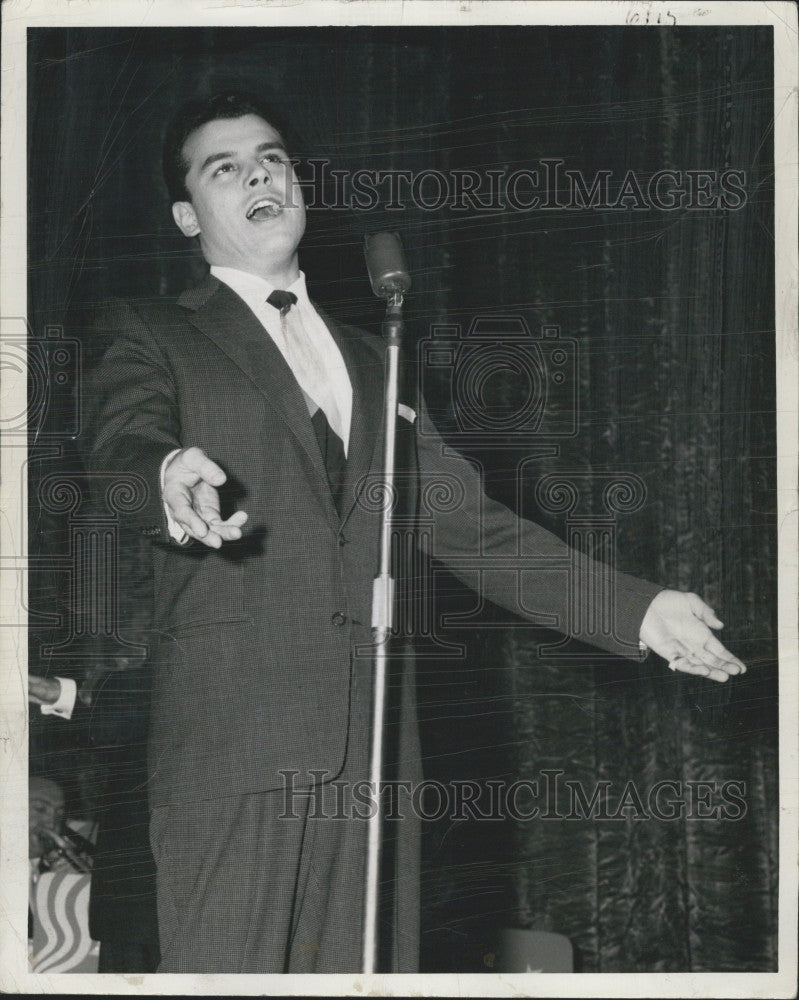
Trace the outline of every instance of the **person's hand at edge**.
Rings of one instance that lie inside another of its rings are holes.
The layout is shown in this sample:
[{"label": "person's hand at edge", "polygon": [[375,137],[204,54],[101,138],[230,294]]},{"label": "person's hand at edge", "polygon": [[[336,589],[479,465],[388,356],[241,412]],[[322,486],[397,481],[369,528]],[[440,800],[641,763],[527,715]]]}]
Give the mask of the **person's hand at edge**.
[{"label": "person's hand at edge", "polygon": [[645,615],[640,630],[640,640],[668,662],[671,669],[707,677],[718,682],[725,682],[732,676],[744,673],[746,666],[728,651],[710,629],[721,629],[723,625],[714,612],[697,594],[664,589],[654,598]]},{"label": "person's hand at edge", "polygon": [[28,674],[28,692],[29,700],[32,704],[41,705],[54,705],[58,700],[61,693],[61,684],[59,680],[55,678],[47,678],[36,675]]}]

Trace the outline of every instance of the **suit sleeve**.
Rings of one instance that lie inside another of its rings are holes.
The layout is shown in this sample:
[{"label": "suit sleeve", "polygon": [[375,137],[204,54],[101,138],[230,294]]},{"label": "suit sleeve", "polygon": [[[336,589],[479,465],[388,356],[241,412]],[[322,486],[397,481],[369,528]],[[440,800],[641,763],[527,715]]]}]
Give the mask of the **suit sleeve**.
[{"label": "suit sleeve", "polygon": [[[423,547],[463,582],[489,600],[532,622],[561,632],[613,654],[640,661],[645,654],[639,643],[640,624],[651,602],[662,587],[613,570],[609,565],[592,560],[541,526],[519,517],[484,493],[482,480],[476,466],[447,445],[438,434],[427,432],[418,435],[417,444],[421,483],[441,481],[446,494],[455,489],[456,499],[433,512],[434,528],[429,537],[422,534]],[[420,410],[424,411],[424,401],[419,399]],[[432,427],[426,418],[423,427]]]},{"label": "suit sleeve", "polygon": [[152,684],[152,671],[149,664],[120,670],[109,670],[92,692],[92,705],[86,705],[79,697],[74,700],[70,718],[64,723],[69,727],[75,746],[85,748],[141,744],[146,741],[149,721],[149,702]]},{"label": "suit sleeve", "polygon": [[159,473],[161,464],[168,453],[181,447],[178,406],[175,382],[167,357],[147,322],[131,304],[116,301],[106,308],[98,319],[105,332],[114,339],[88,381],[87,431],[83,445],[84,458],[97,501],[110,496],[120,498],[127,523],[152,539],[167,542],[170,536],[160,493]]}]

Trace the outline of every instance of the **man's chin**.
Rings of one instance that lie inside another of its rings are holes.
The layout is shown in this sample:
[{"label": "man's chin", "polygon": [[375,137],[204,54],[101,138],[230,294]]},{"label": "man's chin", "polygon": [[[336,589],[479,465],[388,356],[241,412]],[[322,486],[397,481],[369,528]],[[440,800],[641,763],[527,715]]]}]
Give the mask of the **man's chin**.
[{"label": "man's chin", "polygon": [[261,260],[287,260],[297,255],[300,238],[293,228],[285,225],[285,219],[278,217],[270,222],[254,226],[251,232],[251,237],[248,241],[248,255]]}]

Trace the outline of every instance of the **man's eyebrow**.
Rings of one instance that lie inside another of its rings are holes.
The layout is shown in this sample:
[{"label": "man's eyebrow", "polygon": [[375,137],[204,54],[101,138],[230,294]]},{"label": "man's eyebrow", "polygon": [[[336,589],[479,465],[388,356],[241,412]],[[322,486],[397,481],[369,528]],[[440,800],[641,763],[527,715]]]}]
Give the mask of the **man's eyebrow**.
[{"label": "man's eyebrow", "polygon": [[211,154],[204,160],[199,169],[199,173],[201,173],[207,169],[207,167],[218,161],[230,158],[234,156],[234,153],[230,152],[218,152],[220,153]]},{"label": "man's eyebrow", "polygon": [[269,141],[262,143],[260,143],[255,152],[263,152],[269,150],[279,150],[287,154],[287,150],[283,143],[278,141]]},{"label": "man's eyebrow", "polygon": [[[218,161],[234,157],[236,153],[229,151],[211,154],[204,160],[199,169],[199,173],[203,173],[207,168]],[[279,150],[288,155],[285,147],[282,142],[270,141],[259,144],[256,148],[256,152],[261,153],[270,150]]]}]

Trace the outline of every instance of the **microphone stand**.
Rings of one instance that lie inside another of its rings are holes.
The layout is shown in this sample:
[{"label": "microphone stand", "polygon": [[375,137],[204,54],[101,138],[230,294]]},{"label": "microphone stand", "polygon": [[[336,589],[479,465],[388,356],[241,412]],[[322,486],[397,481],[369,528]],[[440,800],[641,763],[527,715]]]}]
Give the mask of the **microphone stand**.
[{"label": "microphone stand", "polygon": [[382,327],[387,343],[385,366],[383,474],[378,574],[373,581],[372,626],[374,643],[373,670],[374,683],[369,784],[373,796],[372,809],[369,817],[363,944],[363,973],[370,974],[376,971],[378,945],[379,881],[382,852],[382,816],[381,805],[384,723],[389,643],[393,621],[394,580],[391,574],[391,544],[395,493],[396,429],[399,389],[399,364],[404,324],[402,312],[403,292],[395,286],[389,290],[386,314]]}]

